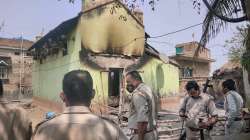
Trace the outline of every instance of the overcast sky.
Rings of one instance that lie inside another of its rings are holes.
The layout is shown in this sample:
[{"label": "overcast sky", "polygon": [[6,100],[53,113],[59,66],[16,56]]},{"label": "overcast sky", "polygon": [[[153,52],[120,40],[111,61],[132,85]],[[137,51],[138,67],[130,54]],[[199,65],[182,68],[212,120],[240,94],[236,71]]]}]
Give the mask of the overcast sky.
[{"label": "overcast sky", "polygon": [[[40,34],[44,29],[44,34],[56,27],[58,24],[75,16],[81,11],[81,0],[76,0],[75,4],[69,4],[67,0],[63,0],[59,1],[55,0],[0,0],[0,26],[3,21],[4,23],[4,27],[2,31],[0,31],[0,37],[7,37],[11,38],[21,36],[21,34],[27,39],[34,40],[36,36]],[[145,28],[146,32],[153,36],[159,35],[178,30],[179,29],[202,22],[207,8],[203,7],[200,16],[197,12],[197,10],[193,9],[192,0],[161,0],[157,3],[155,11],[152,11],[150,7],[146,4],[143,6]],[[174,50],[175,44],[193,41],[199,41],[201,34],[201,26],[199,26],[188,30],[164,37],[155,39],[150,39],[151,43],[150,44],[160,51],[168,55],[174,54],[175,48]],[[222,47],[225,41],[231,37],[235,31],[236,24],[229,24],[227,30],[221,33],[206,46],[211,49],[212,57],[217,60],[212,66],[212,71],[218,68],[227,61],[227,50]],[[166,43],[158,43],[161,42],[168,42]],[[194,39],[192,36],[194,33]]]}]

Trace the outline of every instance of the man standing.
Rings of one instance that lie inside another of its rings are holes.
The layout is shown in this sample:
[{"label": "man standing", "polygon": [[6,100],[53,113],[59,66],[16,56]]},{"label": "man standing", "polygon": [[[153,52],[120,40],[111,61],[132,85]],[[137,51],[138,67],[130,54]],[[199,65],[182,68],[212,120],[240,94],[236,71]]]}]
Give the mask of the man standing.
[{"label": "man standing", "polygon": [[222,88],[223,92],[225,95],[224,110],[225,108],[227,120],[225,126],[225,135],[238,134],[241,132],[243,126],[243,122],[241,116],[241,110],[243,106],[243,100],[241,96],[236,92],[235,82],[231,79],[228,79],[222,83]]},{"label": "man standing", "polygon": [[211,139],[209,132],[212,128],[212,126],[216,123],[217,119],[217,113],[215,105],[211,97],[205,93],[201,93],[199,85],[194,81],[189,81],[186,85],[185,87],[187,91],[188,95],[186,96],[185,97],[181,105],[179,112],[180,117],[185,118],[186,122],[185,127],[186,125],[186,139],[189,140],[199,140],[199,139],[203,140],[207,140]]},{"label": "man standing", "polygon": [[63,83],[63,92],[59,95],[65,104],[66,108],[63,113],[43,123],[39,124],[34,134],[33,140],[127,140],[127,138],[121,130],[111,121],[100,117],[95,115],[90,111],[89,107],[93,98],[95,94],[93,87],[93,81],[91,76],[88,71],[79,70],[75,70],[68,73],[64,76]]},{"label": "man standing", "polygon": [[17,105],[12,104],[9,102],[4,98],[3,97],[3,84],[1,78],[0,81],[0,140],[28,140],[31,138],[32,130],[31,122],[27,117],[26,111],[22,108],[15,106]]},{"label": "man standing", "polygon": [[150,88],[142,82],[142,79],[140,75],[137,71],[132,71],[126,74],[127,91],[131,93],[130,112],[130,114],[128,120],[128,128],[131,129],[133,136],[132,135],[132,140],[157,140],[158,138],[156,127],[156,105],[154,96]]}]

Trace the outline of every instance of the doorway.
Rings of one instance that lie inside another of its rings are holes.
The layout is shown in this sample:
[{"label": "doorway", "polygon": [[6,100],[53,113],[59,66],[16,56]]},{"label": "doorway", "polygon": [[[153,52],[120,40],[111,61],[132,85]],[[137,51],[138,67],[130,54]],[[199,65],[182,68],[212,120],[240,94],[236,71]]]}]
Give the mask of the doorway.
[{"label": "doorway", "polygon": [[110,70],[109,68],[108,83],[108,92],[109,90],[108,95],[109,97],[108,102],[109,106],[114,107],[118,107],[119,105],[120,95],[122,84],[122,77],[123,69],[121,68],[111,68]]}]

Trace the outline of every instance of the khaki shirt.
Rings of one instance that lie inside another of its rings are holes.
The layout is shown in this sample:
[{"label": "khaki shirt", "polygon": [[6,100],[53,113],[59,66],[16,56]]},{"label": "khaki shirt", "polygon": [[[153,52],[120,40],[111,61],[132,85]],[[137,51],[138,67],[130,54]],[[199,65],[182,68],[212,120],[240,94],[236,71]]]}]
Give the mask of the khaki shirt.
[{"label": "khaki shirt", "polygon": [[95,115],[90,112],[89,108],[82,106],[70,106],[72,107],[67,107],[64,112],[60,115],[39,125],[37,130],[36,130],[34,135],[33,140],[127,140],[127,138],[121,130],[115,124],[110,121],[106,119],[101,118]]},{"label": "khaki shirt", "polygon": [[156,108],[155,99],[150,87],[149,87],[143,83],[142,83],[130,94],[132,94],[132,98],[130,104],[130,108],[128,120],[128,128],[133,129],[137,129],[137,123],[140,122],[148,122],[148,124],[147,129],[150,130],[154,129],[156,126]]},{"label": "khaki shirt", "polygon": [[32,130],[31,122],[27,117],[26,111],[22,108],[21,108],[9,103],[5,100],[1,99],[0,102],[0,140],[28,140],[31,138]]},{"label": "khaki shirt", "polygon": [[188,118],[187,117],[186,126],[189,127],[198,128],[198,125],[199,119],[204,119],[202,120],[207,121],[206,118],[207,120],[209,116],[217,116],[218,114],[216,113],[218,113],[213,100],[212,101],[212,97],[204,93],[201,93],[199,97],[197,99],[191,98],[193,97],[186,96],[183,101],[180,108],[180,111],[185,112]]}]

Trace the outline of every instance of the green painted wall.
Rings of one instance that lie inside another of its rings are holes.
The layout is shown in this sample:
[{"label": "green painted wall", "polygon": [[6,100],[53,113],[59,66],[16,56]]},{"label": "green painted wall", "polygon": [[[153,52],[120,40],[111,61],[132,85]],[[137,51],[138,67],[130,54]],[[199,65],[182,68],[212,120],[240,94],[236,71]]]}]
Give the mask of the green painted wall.
[{"label": "green painted wall", "polygon": [[88,70],[92,76],[94,83],[94,87],[96,91],[95,101],[103,101],[103,97],[107,96],[108,90],[108,76],[107,72],[103,72],[89,68],[89,67],[85,66],[80,62],[79,57],[79,52],[81,49],[81,38],[79,33],[74,31],[69,38],[68,43],[68,54],[64,56],[63,56],[61,51],[58,55],[56,55],[47,57],[40,65],[40,61],[35,61],[33,65],[32,80],[32,85],[33,91],[35,96],[42,97],[42,98],[54,101],[60,101],[59,98],[59,94],[62,90],[62,81],[64,74],[72,70],[79,69],[81,69]]},{"label": "green painted wall", "polygon": [[50,56],[48,56],[41,64],[39,60],[34,62],[33,66],[32,81],[33,91],[35,96],[39,96],[44,98],[47,99],[58,101],[58,95],[61,91],[62,87],[62,79],[64,74],[69,71],[73,69],[79,69],[79,60],[77,52],[79,51],[79,48],[72,46],[80,45],[76,43],[79,42],[77,36],[73,42],[72,38],[75,36],[71,36],[71,40],[68,40],[68,55],[63,56],[61,50],[58,55]]},{"label": "green painted wall", "polygon": [[146,83],[151,86],[151,87],[154,92],[155,93],[159,93],[161,97],[173,95],[178,93],[179,91],[179,68],[171,64],[167,64],[158,59],[154,58],[141,68],[138,70],[142,72],[141,74],[144,81]]}]

